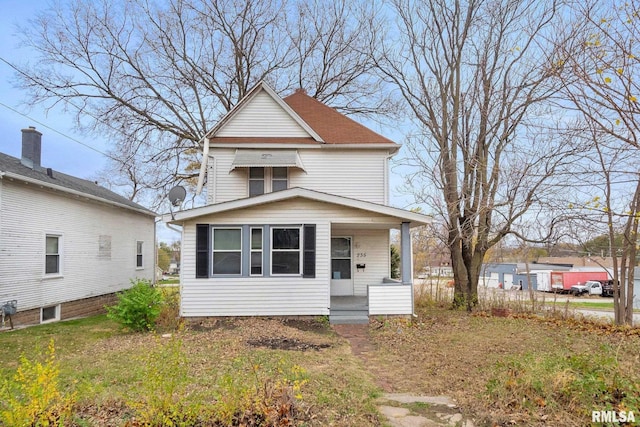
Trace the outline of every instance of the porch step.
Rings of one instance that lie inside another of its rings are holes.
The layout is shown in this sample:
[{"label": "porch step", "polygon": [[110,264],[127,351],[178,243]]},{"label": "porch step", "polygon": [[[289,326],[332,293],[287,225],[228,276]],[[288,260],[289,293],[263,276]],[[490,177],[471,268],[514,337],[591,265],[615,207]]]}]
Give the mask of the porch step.
[{"label": "porch step", "polygon": [[329,319],[330,324],[367,324],[369,321],[368,310],[331,309]]}]

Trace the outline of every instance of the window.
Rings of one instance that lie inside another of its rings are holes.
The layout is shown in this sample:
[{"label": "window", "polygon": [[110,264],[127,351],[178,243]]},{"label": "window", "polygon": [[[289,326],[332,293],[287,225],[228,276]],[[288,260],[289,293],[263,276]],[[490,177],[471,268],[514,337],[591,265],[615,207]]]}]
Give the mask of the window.
[{"label": "window", "polygon": [[60,251],[61,247],[61,236],[57,235],[46,235],[45,269],[45,274],[61,274],[61,255]]},{"label": "window", "polygon": [[262,250],[263,244],[262,228],[251,228],[251,248],[250,250],[251,258],[250,275],[262,275],[262,264],[263,254]]},{"label": "window", "polygon": [[284,190],[286,190],[288,186],[288,171],[286,167],[274,167],[272,170],[272,191],[274,192]]},{"label": "window", "polygon": [[136,268],[140,268],[139,269],[143,268],[143,241],[137,241],[136,244]]},{"label": "window", "polygon": [[282,228],[272,227],[271,252],[271,273],[275,275],[295,275],[300,274],[301,255],[300,234],[300,228]]},{"label": "window", "polygon": [[249,170],[249,196],[251,197],[263,194],[265,193],[265,169],[260,167],[250,167]]},{"label": "window", "polygon": [[264,168],[260,167],[249,167],[249,196],[251,197],[261,195],[270,192],[274,192],[288,189],[288,167],[282,167]]},{"label": "window", "polygon": [[213,268],[212,273],[215,275],[240,275],[242,271],[242,232],[241,228],[213,228],[213,256],[212,260]]},{"label": "window", "polygon": [[59,320],[59,307],[60,306],[56,305],[55,306],[43,307],[41,310],[41,323]]}]

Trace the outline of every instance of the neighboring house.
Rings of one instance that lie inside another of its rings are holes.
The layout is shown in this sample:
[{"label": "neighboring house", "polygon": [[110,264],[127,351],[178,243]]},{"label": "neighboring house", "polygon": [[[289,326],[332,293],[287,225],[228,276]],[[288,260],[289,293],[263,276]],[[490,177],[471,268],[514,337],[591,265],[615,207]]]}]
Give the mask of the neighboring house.
[{"label": "neighboring house", "polygon": [[[388,206],[389,159],[399,151],[399,145],[344,116],[300,90],[282,100],[267,84],[259,83],[208,134],[200,183],[207,177],[207,205],[165,217],[169,222],[182,225],[181,282],[181,315],[187,317],[273,315],[329,315],[332,322],[367,321],[369,314],[413,315],[412,263],[410,229],[430,222],[430,217]],[[390,280],[390,232],[393,228],[401,231],[401,282]]]},{"label": "neighboring house", "polygon": [[41,133],[34,128],[22,130],[22,159],[0,153],[0,305],[7,301],[17,300],[18,311],[13,317],[13,324],[32,324],[59,320],[103,311],[104,304],[112,302],[114,293],[130,286],[130,279],[139,278],[153,279],[155,264],[155,214],[141,206],[102,187],[93,182],[67,175],[41,166]]}]

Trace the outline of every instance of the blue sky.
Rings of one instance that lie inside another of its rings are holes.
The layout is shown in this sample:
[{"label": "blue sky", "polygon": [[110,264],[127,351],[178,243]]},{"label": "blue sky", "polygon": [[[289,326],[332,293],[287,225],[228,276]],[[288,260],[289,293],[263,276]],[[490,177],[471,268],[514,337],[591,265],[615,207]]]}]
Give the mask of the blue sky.
[{"label": "blue sky", "polygon": [[[108,148],[108,141],[80,135],[73,130],[73,116],[57,108],[47,112],[43,105],[28,106],[24,104],[27,98],[27,93],[14,88],[12,82],[14,75],[13,71],[3,60],[11,62],[36,61],[29,49],[19,47],[19,39],[15,36],[16,24],[27,25],[30,18],[34,17],[38,12],[46,9],[48,4],[47,0],[0,0],[0,40],[0,130],[2,137],[0,141],[0,151],[18,158],[21,154],[21,129],[34,125],[42,134],[42,165],[80,178],[93,179],[96,173],[106,165],[106,157],[98,152],[105,152]],[[392,206],[405,207],[408,201],[394,190],[400,183],[401,177],[392,170],[390,192]],[[394,135],[391,129],[383,129],[375,123],[370,125],[376,132],[402,143],[398,134]],[[163,240],[174,240],[171,236],[165,237],[165,227],[159,227],[159,238]],[[92,146],[95,150],[88,148],[84,145]]]},{"label": "blue sky", "polygon": [[[100,151],[105,152],[106,142],[76,134],[72,129],[72,116],[58,109],[48,112],[40,105],[30,107],[23,104],[27,97],[25,92],[13,88],[12,82],[13,76],[12,68],[0,60],[0,114],[0,151],[16,157],[21,157],[21,129],[34,125],[43,134],[42,165],[82,178],[92,178],[97,171],[104,167],[106,157],[72,140],[72,138],[91,146]],[[32,60],[30,50],[18,47],[19,41],[15,34],[15,24],[26,25],[29,19],[39,11],[45,9],[49,2],[42,0],[0,0],[0,37],[0,58],[10,62],[17,61]]]}]

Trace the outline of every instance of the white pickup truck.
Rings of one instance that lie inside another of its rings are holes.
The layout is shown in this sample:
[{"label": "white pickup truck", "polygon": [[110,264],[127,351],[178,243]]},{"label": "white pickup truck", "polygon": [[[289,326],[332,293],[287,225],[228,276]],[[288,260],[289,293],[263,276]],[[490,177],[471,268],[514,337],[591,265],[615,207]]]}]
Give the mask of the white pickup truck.
[{"label": "white pickup truck", "polygon": [[579,296],[583,294],[592,295],[603,295],[603,286],[601,282],[597,281],[589,280],[583,284],[579,284],[571,286],[571,291],[574,295]]}]

